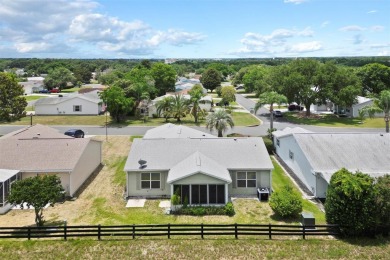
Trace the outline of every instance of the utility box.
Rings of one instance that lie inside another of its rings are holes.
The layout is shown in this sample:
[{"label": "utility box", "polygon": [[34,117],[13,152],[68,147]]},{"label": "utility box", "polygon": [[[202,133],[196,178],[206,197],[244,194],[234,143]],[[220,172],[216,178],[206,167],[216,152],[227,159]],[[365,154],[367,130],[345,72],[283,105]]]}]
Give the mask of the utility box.
[{"label": "utility box", "polygon": [[[315,219],[312,213],[304,212],[302,213],[301,214],[301,224],[304,226],[315,226]],[[316,227],[310,227],[310,229],[314,229]]]},{"label": "utility box", "polygon": [[268,201],[269,199],[269,195],[270,193],[268,188],[258,188],[257,191],[257,193],[259,201]]}]

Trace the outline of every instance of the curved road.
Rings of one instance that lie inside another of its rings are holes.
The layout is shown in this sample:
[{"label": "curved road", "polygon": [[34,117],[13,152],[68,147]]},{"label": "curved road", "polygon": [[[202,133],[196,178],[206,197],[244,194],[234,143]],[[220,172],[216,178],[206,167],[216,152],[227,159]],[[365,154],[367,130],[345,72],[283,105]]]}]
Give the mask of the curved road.
[{"label": "curved road", "polygon": [[[284,119],[275,118],[274,123],[274,128],[279,129],[283,129],[286,127],[294,127],[298,126],[314,132],[384,132],[384,128],[348,128],[324,127],[305,125],[299,125],[282,121]],[[224,134],[237,133],[250,136],[263,136],[267,134],[267,130],[269,127],[269,111],[263,107],[258,110],[255,116],[261,120],[262,124],[258,126],[246,127],[235,127]],[[126,127],[107,127],[107,135],[144,135],[146,131],[154,127],[146,126],[130,126]],[[73,128],[79,128],[84,130],[87,135],[106,135],[106,128],[103,126],[53,126],[53,128],[57,129],[61,132],[65,132],[67,130]],[[255,106],[255,102],[239,94],[236,94],[236,102],[238,103],[248,111]],[[0,135],[4,135],[11,132],[22,128],[26,126],[14,126],[7,125],[3,126],[0,126]],[[210,132],[204,127],[191,127],[204,132]],[[216,134],[214,131],[212,134]]]}]

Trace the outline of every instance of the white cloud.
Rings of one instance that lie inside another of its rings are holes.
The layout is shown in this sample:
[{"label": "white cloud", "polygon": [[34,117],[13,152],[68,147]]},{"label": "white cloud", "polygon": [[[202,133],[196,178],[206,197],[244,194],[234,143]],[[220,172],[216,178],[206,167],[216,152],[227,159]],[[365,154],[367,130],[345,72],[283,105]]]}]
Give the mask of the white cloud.
[{"label": "white cloud", "polygon": [[339,30],[344,32],[351,31],[364,31],[365,29],[366,28],[355,25],[349,25],[351,26],[346,26],[339,29]]},{"label": "white cloud", "polygon": [[330,22],[328,21],[323,21],[325,22],[321,23],[321,27],[323,28],[327,26]]},{"label": "white cloud", "polygon": [[100,5],[92,0],[25,0],[21,1],[9,0],[0,0],[0,38],[5,48],[10,49],[15,53],[50,53],[72,49],[79,50],[81,56],[83,51],[94,52],[100,55],[101,50],[120,54],[127,53],[134,55],[141,55],[150,54],[162,44],[167,44],[178,46],[200,42],[206,37],[202,34],[169,28],[162,30],[156,30],[141,20],[125,21],[116,17],[101,14],[95,11]]},{"label": "white cloud", "polygon": [[306,42],[295,44],[290,47],[287,48],[288,51],[293,52],[303,53],[304,52],[310,52],[317,51],[322,49],[322,44],[318,41],[313,41],[309,42]]},{"label": "white cloud", "polygon": [[376,25],[369,28],[371,29],[369,30],[377,32],[382,31],[383,31],[385,27],[380,25]]},{"label": "white cloud", "polygon": [[367,14],[372,14],[377,13],[377,10],[370,10],[372,11],[368,11]]},{"label": "white cloud", "polygon": [[309,0],[284,0],[284,3],[290,4],[288,3],[295,4],[301,4],[308,1]]}]

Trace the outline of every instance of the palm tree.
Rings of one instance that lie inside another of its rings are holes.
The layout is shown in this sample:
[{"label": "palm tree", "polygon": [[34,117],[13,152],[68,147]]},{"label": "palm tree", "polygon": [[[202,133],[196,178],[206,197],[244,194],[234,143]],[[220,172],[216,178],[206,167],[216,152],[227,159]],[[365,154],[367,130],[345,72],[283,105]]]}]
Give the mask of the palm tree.
[{"label": "palm tree", "polygon": [[389,133],[389,124],[390,104],[390,90],[384,90],[380,92],[379,97],[374,100],[374,104],[372,106],[366,107],[368,114],[370,118],[374,117],[374,114],[378,112],[383,112],[384,114],[384,118],[386,126],[386,133]]},{"label": "palm tree", "polygon": [[278,93],[274,91],[268,91],[270,92],[266,92],[262,93],[259,97],[259,100],[256,104],[254,109],[256,114],[259,108],[266,104],[270,104],[270,110],[269,108],[270,114],[270,128],[272,132],[273,126],[273,107],[274,103],[278,104],[279,105],[283,103],[287,103],[287,99],[285,96]]},{"label": "palm tree", "polygon": [[169,117],[171,117],[172,98],[171,96],[167,96],[169,97],[164,97],[164,98],[156,102],[157,115],[160,117],[161,116],[163,116],[167,122]]},{"label": "palm tree", "polygon": [[185,99],[183,95],[175,95],[172,99],[171,108],[170,112],[172,117],[177,119],[177,122],[181,122],[181,118],[185,116],[188,111],[189,105],[189,101]]},{"label": "palm tree", "polygon": [[234,127],[234,123],[232,117],[223,109],[219,109],[214,112],[215,113],[210,113],[206,118],[206,128],[210,130],[211,131],[215,128],[218,132],[218,137],[223,137],[223,132],[227,130],[229,126],[232,128]]},{"label": "palm tree", "polygon": [[202,111],[200,107],[200,101],[203,96],[202,88],[200,85],[198,89],[196,84],[189,92],[190,96],[190,100],[189,102],[191,107],[189,113],[194,117],[195,121],[196,124],[198,121],[199,116]]}]

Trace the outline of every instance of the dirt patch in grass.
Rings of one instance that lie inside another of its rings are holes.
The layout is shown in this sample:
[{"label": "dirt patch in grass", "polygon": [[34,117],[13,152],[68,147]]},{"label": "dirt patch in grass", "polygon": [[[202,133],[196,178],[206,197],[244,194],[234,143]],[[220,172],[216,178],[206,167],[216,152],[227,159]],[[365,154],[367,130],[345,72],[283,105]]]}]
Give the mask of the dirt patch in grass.
[{"label": "dirt patch in grass", "polygon": [[[66,220],[69,225],[82,224],[92,224],[96,214],[95,203],[96,198],[104,198],[106,204],[113,208],[123,208],[125,204],[122,195],[125,186],[117,184],[122,181],[115,181],[116,168],[115,166],[118,162],[122,162],[127,157],[131,144],[129,136],[110,136],[107,143],[104,136],[95,138],[103,141],[103,167],[93,180],[80,194],[74,201],[67,201],[62,204],[56,204],[55,207],[50,207],[44,210],[44,217],[47,222],[50,223]],[[0,226],[23,226],[34,225],[34,210],[12,210],[5,214],[0,216]]]}]

